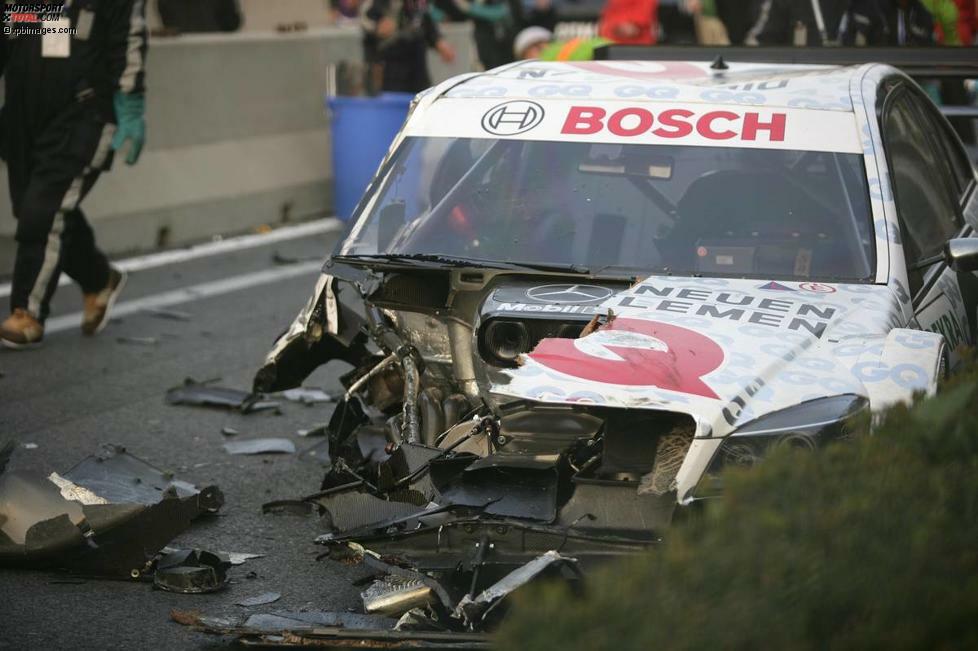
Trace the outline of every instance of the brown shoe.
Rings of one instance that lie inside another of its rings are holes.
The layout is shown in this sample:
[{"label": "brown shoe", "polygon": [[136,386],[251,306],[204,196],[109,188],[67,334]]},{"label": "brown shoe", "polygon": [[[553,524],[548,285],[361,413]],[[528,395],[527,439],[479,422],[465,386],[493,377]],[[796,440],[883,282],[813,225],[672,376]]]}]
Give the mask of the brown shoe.
[{"label": "brown shoe", "polygon": [[84,335],[92,336],[100,332],[109,323],[110,313],[116,299],[124,287],[127,277],[126,273],[110,267],[109,283],[102,291],[95,293],[87,293],[83,295],[84,303],[82,329]]},{"label": "brown shoe", "polygon": [[39,346],[43,339],[44,327],[29,311],[17,307],[10,316],[0,326],[0,343],[5,347],[13,349],[25,349]]}]

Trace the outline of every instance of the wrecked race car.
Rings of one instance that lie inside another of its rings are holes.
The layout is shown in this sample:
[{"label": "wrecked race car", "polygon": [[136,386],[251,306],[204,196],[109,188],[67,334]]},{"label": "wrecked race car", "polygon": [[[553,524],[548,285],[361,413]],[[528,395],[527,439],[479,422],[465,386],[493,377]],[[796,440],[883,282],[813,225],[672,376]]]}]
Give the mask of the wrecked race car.
[{"label": "wrecked race car", "polygon": [[[305,499],[321,507],[331,530],[319,542],[394,556],[409,554],[412,567],[441,576],[465,570],[468,582],[447,601],[458,611],[500,576],[555,549],[584,563],[654,546],[683,508],[720,492],[723,467],[754,465],[776,446],[811,448],[847,435],[851,419],[934,389],[962,345],[975,342],[977,242],[970,229],[978,216],[974,172],[947,123],[912,81],[889,66],[819,67],[740,64],[524,63],[449,81],[421,95],[306,304],[254,379],[256,392],[294,388],[318,365],[340,358],[355,367],[343,379],[346,391],[326,427],[331,465],[320,492]],[[946,175],[926,161],[958,166]]]}]

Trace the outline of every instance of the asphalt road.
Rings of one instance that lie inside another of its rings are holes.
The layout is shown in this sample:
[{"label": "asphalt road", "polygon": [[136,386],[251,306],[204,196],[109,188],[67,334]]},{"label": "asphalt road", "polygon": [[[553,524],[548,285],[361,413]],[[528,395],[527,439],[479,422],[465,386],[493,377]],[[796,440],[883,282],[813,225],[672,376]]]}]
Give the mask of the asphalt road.
[{"label": "asphalt road", "polygon": [[[239,439],[262,436],[290,437],[301,451],[316,442],[296,435],[297,430],[323,423],[333,407],[283,403],[281,416],[268,412],[244,416],[213,409],[164,405],[164,391],[190,377],[200,380],[219,377],[222,386],[246,388],[270,344],[308,297],[317,274],[311,261],[300,267],[273,264],[273,253],[302,258],[325,258],[338,235],[334,232],[185,261],[132,273],[119,306],[179,300],[170,308],[191,314],[191,321],[169,320],[137,310],[112,322],[99,337],[85,340],[75,326],[49,335],[41,349],[28,352],[0,351],[0,439],[13,438],[20,442],[9,468],[64,472],[107,442],[124,446],[132,453],[199,485],[218,484],[227,500],[219,516],[199,520],[172,545],[266,555],[232,569],[229,589],[212,595],[184,595],[161,592],[147,583],[78,579],[54,572],[0,569],[0,649],[210,648],[227,643],[222,638],[200,634],[170,621],[170,609],[193,609],[216,615],[291,609],[345,609],[359,606],[358,589],[349,585],[355,571],[314,559],[323,549],[312,542],[321,529],[316,518],[261,515],[261,503],[274,499],[295,497],[317,491],[323,472],[316,462],[298,455],[231,456],[222,449],[224,425],[240,430]],[[79,291],[74,285],[61,288],[54,302],[54,317],[72,314],[80,309]],[[337,362],[316,372],[305,385],[336,391],[343,364]],[[234,605],[237,600],[270,591],[283,594],[275,604],[248,609]],[[210,296],[196,299],[182,288],[208,286]],[[122,343],[124,337],[155,338],[156,344]]]}]

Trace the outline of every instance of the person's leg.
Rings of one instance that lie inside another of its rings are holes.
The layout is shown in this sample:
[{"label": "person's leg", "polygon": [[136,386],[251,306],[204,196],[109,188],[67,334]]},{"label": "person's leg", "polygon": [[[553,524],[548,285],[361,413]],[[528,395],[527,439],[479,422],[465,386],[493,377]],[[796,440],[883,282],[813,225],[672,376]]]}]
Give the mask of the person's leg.
[{"label": "person's leg", "polygon": [[77,208],[65,215],[65,230],[62,237],[63,245],[62,260],[63,270],[82,287],[84,301],[82,325],[82,332],[86,335],[95,335],[108,323],[110,312],[126,281],[125,274],[112,267],[106,257],[96,246],[93,232],[81,210]]},{"label": "person's leg", "polygon": [[90,189],[109,156],[114,126],[100,122],[84,107],[72,106],[34,142],[30,179],[17,208],[18,220],[16,238],[18,245],[11,294],[11,307],[24,309],[42,322],[48,316],[50,299],[56,289],[61,267],[66,223],[76,221],[69,217]]},{"label": "person's leg", "polygon": [[62,237],[63,248],[62,255],[62,270],[77,283],[85,294],[97,293],[109,285],[110,267],[107,257],[97,248],[93,231],[81,209],[76,209],[65,215],[65,228]]}]

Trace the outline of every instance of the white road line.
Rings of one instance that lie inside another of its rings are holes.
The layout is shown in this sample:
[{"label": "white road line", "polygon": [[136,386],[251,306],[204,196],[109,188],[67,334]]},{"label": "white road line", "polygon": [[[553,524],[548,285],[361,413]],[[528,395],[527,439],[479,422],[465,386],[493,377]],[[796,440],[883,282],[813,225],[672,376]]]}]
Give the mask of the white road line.
[{"label": "white road line", "polygon": [[[126,316],[152,308],[162,308],[225,294],[272,283],[290,278],[311,274],[320,270],[323,264],[318,261],[312,261],[277,267],[233,277],[212,281],[116,304],[112,312],[112,317]],[[82,316],[81,312],[48,319],[45,325],[45,335],[70,329],[80,328]]]},{"label": "white road line", "polygon": [[[114,266],[127,272],[138,271],[220,254],[243,250],[309,236],[339,231],[344,227],[343,223],[333,217],[290,226],[281,227],[266,233],[252,234],[199,244],[194,246],[135,257],[113,262]],[[10,283],[2,283],[0,287],[0,298],[9,297],[11,289]],[[63,273],[59,281],[59,287],[67,285],[72,281]],[[329,251],[324,251],[324,260]]]}]

